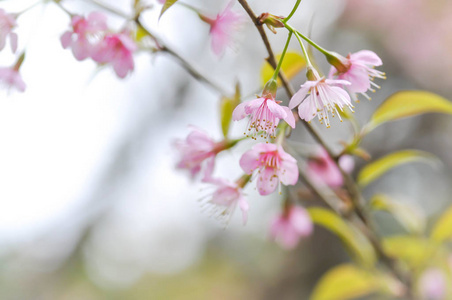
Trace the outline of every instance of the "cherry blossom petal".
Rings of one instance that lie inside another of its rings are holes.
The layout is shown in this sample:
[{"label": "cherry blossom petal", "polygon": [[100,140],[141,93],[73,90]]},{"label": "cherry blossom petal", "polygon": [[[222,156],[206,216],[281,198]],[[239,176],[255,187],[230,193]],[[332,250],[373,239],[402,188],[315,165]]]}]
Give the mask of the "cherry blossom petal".
[{"label": "cherry blossom petal", "polygon": [[287,114],[283,107],[278,104],[274,101],[270,100],[267,100],[266,104],[267,104],[268,109],[272,112],[275,117],[279,119],[283,119],[287,117]]},{"label": "cherry blossom petal", "polygon": [[366,64],[374,66],[381,66],[383,63],[381,59],[379,58],[377,54],[372,51],[368,50],[362,50],[355,53],[351,54],[350,55],[350,59],[353,61],[359,61]]},{"label": "cherry blossom petal", "polygon": [[244,172],[248,174],[252,174],[255,169],[260,165],[259,159],[260,155],[260,153],[252,149],[243,154],[239,162],[240,166],[244,171]]},{"label": "cherry blossom petal", "polygon": [[282,107],[285,111],[287,115],[284,119],[292,128],[295,128],[295,119],[291,109],[288,107],[282,106]]},{"label": "cherry blossom petal", "polygon": [[236,107],[233,112],[232,117],[234,121],[237,121],[242,119],[246,117],[247,113],[245,112],[245,108],[247,104],[248,103],[244,102],[236,106]]},{"label": "cherry blossom petal", "polygon": [[284,185],[295,185],[298,181],[299,176],[299,172],[297,163],[289,160],[283,160],[281,163],[281,169],[278,174],[278,176],[281,181]]},{"label": "cherry blossom petal", "polygon": [[273,193],[276,189],[279,183],[279,180],[277,176],[276,177],[275,169],[268,167],[261,169],[257,179],[257,188],[260,195],[267,195]]}]

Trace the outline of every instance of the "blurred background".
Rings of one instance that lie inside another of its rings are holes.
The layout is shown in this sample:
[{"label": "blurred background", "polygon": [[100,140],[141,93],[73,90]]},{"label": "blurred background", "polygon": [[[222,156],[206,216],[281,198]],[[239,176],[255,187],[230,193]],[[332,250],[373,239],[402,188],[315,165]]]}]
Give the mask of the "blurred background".
[{"label": "blurred background", "polygon": [[[111,68],[98,69],[92,61],[77,62],[70,51],[62,49],[59,38],[69,25],[69,17],[52,2],[26,11],[18,19],[19,48],[28,50],[20,72],[28,86],[25,94],[3,91],[0,100],[0,202],[0,299],[306,299],[319,278],[328,268],[349,259],[339,240],[320,228],[293,251],[284,251],[268,238],[269,223],[280,207],[281,195],[259,197],[251,185],[247,190],[250,206],[249,223],[244,227],[237,211],[226,228],[201,210],[200,200],[213,192],[190,178],[187,173],[174,169],[179,157],[172,145],[173,140],[186,138],[190,124],[202,128],[214,138],[221,138],[217,92],[196,81],[170,55],[142,53],[135,55],[135,71],[124,80],[118,80]],[[363,49],[372,50],[382,57],[388,80],[377,82],[383,87],[371,98],[356,105],[356,118],[363,124],[386,97],[399,90],[426,89],[452,100],[452,0],[304,0],[290,23],[326,48],[345,55]],[[364,190],[366,198],[380,191],[416,206],[431,220],[451,203],[452,155],[452,118],[442,115],[426,115],[383,125],[365,139],[363,146],[376,158],[398,149],[414,148],[432,152],[444,162],[440,169],[412,163],[391,171]],[[211,52],[207,26],[191,11],[177,4],[157,23],[160,4],[149,1],[155,8],[144,14],[145,23],[183,56],[224,89],[232,93],[236,81],[240,83],[243,95],[252,95],[260,90],[260,71],[267,53],[256,30],[248,20],[236,38],[236,44],[219,59]],[[240,155],[252,145],[245,141],[235,149],[220,155],[215,173],[232,180],[241,175],[238,163]],[[268,11],[276,15],[287,15],[296,1],[249,0],[256,14]],[[339,140],[350,140],[350,126],[337,122],[327,129],[313,122],[334,149],[340,150]],[[228,4],[224,0],[181,0],[213,16]],[[64,0],[60,3],[72,12],[86,13],[100,9],[88,0]],[[395,234],[404,230],[388,216],[376,214],[377,224],[382,234]],[[39,1],[4,0],[0,6],[9,12],[18,12]],[[287,36],[282,29],[276,36],[268,32],[275,51],[281,51]],[[131,13],[132,0],[105,1],[125,13]],[[0,54],[0,66],[10,66],[15,58],[6,47]],[[245,121],[233,124],[232,135],[240,138],[246,125]],[[120,18],[109,14],[109,25],[119,29],[124,23]],[[299,141],[314,143],[302,129],[294,136]],[[304,74],[293,79],[294,87],[303,84]],[[328,67],[319,55],[317,60],[326,74]],[[287,95],[281,90],[278,97],[287,103]],[[294,40],[290,50],[301,51]],[[357,170],[364,162],[356,159]]]}]

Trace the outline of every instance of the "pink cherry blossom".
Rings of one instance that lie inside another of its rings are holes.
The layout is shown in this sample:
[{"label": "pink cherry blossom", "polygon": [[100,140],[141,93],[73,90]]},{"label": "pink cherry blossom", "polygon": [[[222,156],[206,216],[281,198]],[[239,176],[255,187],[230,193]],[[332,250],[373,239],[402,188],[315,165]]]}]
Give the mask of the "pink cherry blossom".
[{"label": "pink cherry blossom", "polygon": [[83,60],[92,56],[96,49],[107,28],[106,22],[107,18],[105,15],[99,12],[91,12],[86,19],[80,16],[73,16],[71,21],[72,31],[66,31],[61,37],[61,42],[64,49],[71,47],[75,58],[78,60]]},{"label": "pink cherry blossom", "polygon": [[375,69],[376,66],[382,66],[382,61],[374,52],[367,50],[362,50],[348,55],[344,64],[348,69],[344,72],[340,72],[333,66],[331,67],[329,75],[331,77],[342,79],[351,83],[347,87],[347,89],[353,96],[357,100],[356,94],[360,94],[370,100],[370,97],[365,93],[369,90],[375,93],[375,90],[371,87],[380,88],[378,85],[373,82],[373,78],[380,78],[385,79],[385,73]]},{"label": "pink cherry blossom", "polygon": [[249,209],[249,205],[246,200],[243,194],[242,189],[243,185],[248,181],[247,179],[245,183],[241,177],[237,182],[232,182],[222,179],[213,178],[209,178],[203,181],[214,184],[217,188],[209,198],[208,203],[213,205],[213,212],[216,217],[228,220],[234,211],[237,205],[241,208],[242,214],[243,224],[246,224],[247,220],[247,213]]},{"label": "pink cherry blossom", "polygon": [[160,4],[164,4],[166,1],[167,0],[157,0]]},{"label": "pink cherry blossom", "polygon": [[233,2],[231,1],[228,6],[213,19],[209,18],[205,16],[201,16],[201,19],[206,22],[211,26],[210,28],[211,44],[213,52],[218,56],[222,55],[227,46],[233,41],[233,34],[239,26],[243,21],[242,15],[232,10]]},{"label": "pink cherry blossom", "polygon": [[6,68],[8,67],[1,67],[0,70],[0,82],[8,88],[15,88],[21,92],[24,92],[26,88],[26,85],[21,76],[18,70],[18,69],[12,67]]},{"label": "pink cherry blossom", "polygon": [[3,50],[6,44],[6,40],[9,36],[10,44],[12,52],[16,52],[17,48],[18,38],[16,33],[12,32],[12,31],[17,25],[15,16],[11,14],[6,13],[3,9],[0,9],[0,51]]},{"label": "pink cherry blossom", "polygon": [[260,131],[264,131],[265,138],[269,137],[274,138],[275,134],[275,130],[278,124],[280,119],[284,119],[292,128],[295,128],[295,120],[291,111],[288,107],[279,105],[280,102],[270,98],[265,97],[261,97],[256,99],[239,104],[233,112],[233,120],[238,121],[250,114],[250,118],[248,126],[248,130],[253,136],[257,135]]},{"label": "pink cherry blossom", "polygon": [[[339,187],[343,185],[343,177],[340,171],[334,162],[328,154],[324,148],[319,148],[315,156],[308,160],[307,167],[307,173],[309,177],[313,182],[315,184],[319,186],[327,185],[333,188]],[[345,172],[351,172],[353,168],[354,164],[353,159],[347,155],[343,155],[339,160],[339,164]]]},{"label": "pink cherry blossom", "polygon": [[448,284],[444,274],[441,270],[432,268],[425,271],[421,276],[419,280],[419,286],[420,292],[422,296],[422,299],[435,300],[439,300],[444,299],[447,289]]},{"label": "pink cherry blossom", "polygon": [[258,168],[257,183],[258,192],[262,195],[267,195],[275,191],[276,187],[279,186],[281,181],[284,185],[294,185],[297,183],[299,174],[298,170],[297,161],[292,156],[285,152],[280,145],[263,143],[255,144],[252,149],[244,153],[240,160],[240,166],[246,173],[251,175]]},{"label": "pink cherry blossom", "polygon": [[342,120],[338,112],[338,108],[342,111],[345,105],[353,111],[353,106],[351,103],[350,97],[346,91],[340,87],[334,85],[350,85],[350,82],[343,80],[337,80],[321,78],[316,80],[310,80],[306,81],[290,100],[289,108],[292,109],[298,106],[298,112],[301,119],[310,122],[316,115],[321,123],[325,122],[326,127],[330,128],[329,112],[333,117],[336,115]]},{"label": "pink cherry blossom", "polygon": [[211,178],[214,166],[216,154],[225,149],[227,144],[224,142],[216,142],[203,131],[195,127],[194,126],[192,131],[185,140],[176,140],[174,145],[181,155],[181,159],[177,165],[177,168],[189,170],[192,177],[196,176],[204,168],[204,180],[208,182],[213,179]]},{"label": "pink cherry blossom", "polygon": [[102,64],[107,63],[111,63],[118,77],[123,78],[131,71],[134,69],[133,53],[137,50],[137,46],[130,36],[127,32],[122,32],[120,33],[110,33],[106,34],[104,38],[100,43],[95,52],[93,53],[92,58],[97,62]]},{"label": "pink cherry blossom", "polygon": [[309,215],[305,209],[301,207],[297,206],[290,206],[287,210],[278,216],[274,219],[271,225],[270,232],[271,237],[277,241],[282,247],[289,250],[294,248],[302,237],[307,237],[312,233],[313,229],[313,224],[311,219]]}]

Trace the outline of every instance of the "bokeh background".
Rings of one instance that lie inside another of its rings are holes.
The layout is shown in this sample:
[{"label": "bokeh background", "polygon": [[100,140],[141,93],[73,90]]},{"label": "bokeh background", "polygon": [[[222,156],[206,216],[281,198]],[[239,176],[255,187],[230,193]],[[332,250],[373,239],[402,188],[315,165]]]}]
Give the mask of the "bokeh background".
[{"label": "bokeh background", "polygon": [[[2,91],[0,105],[0,299],[306,299],[318,279],[328,268],[349,259],[339,240],[319,227],[293,251],[284,251],[268,238],[269,221],[279,211],[281,196],[258,197],[252,186],[246,190],[251,207],[248,225],[242,226],[239,214],[234,214],[226,228],[201,210],[200,200],[213,192],[174,168],[178,158],[171,142],[188,134],[190,124],[203,128],[213,137],[220,138],[218,93],[192,78],[171,56],[141,52],[135,56],[135,72],[124,80],[118,80],[110,68],[97,69],[92,61],[77,62],[69,50],[63,50],[58,38],[68,27],[69,17],[52,3],[36,6],[18,18],[19,48],[28,50],[21,71],[28,88],[24,94]],[[399,90],[424,88],[452,100],[452,2],[448,0],[304,0],[291,23],[326,48],[344,54],[364,49],[373,50],[382,57],[387,78],[370,102],[363,101],[357,105],[355,116],[362,124],[368,120],[372,112],[386,97]],[[364,146],[375,159],[397,149],[413,148],[432,152],[442,160],[443,166],[435,169],[425,165],[406,165],[390,172],[365,190],[367,198],[379,191],[387,193],[401,201],[415,205],[432,221],[451,202],[452,156],[452,118],[442,115],[427,115],[383,125],[365,139]],[[145,23],[218,85],[231,92],[239,81],[244,95],[258,93],[260,86],[260,72],[266,53],[257,31],[250,22],[245,23],[234,44],[220,59],[211,52],[207,26],[193,13],[176,5],[157,23],[159,4],[148,1],[156,7],[144,14]],[[245,142],[232,151],[221,154],[216,173],[233,180],[241,174],[238,164],[240,154],[251,146]],[[295,1],[249,0],[257,14],[268,11],[276,15],[288,15]],[[333,148],[340,150],[339,141],[350,139],[350,126],[335,122],[330,130],[315,124]],[[217,0],[182,0],[214,16],[228,2]],[[376,214],[377,224],[382,234],[394,234],[404,230],[385,214]],[[88,0],[64,0],[60,3],[73,12],[85,13],[99,9]],[[0,1],[0,7],[12,12],[18,12],[38,1]],[[268,33],[276,51],[282,50],[286,36],[282,29],[277,35]],[[106,1],[126,14],[131,12],[132,0]],[[8,48],[0,52],[0,65],[10,65],[14,58]],[[233,135],[241,136],[246,124],[245,120],[232,126]],[[120,18],[109,14],[111,27],[120,28],[124,23]],[[313,144],[308,135],[301,130],[296,136],[297,141]],[[292,81],[296,87],[305,80],[302,74]],[[328,68],[320,55],[316,59],[326,73]],[[288,101],[284,91],[279,91],[280,100]],[[290,49],[300,51],[294,40]],[[358,169],[364,162],[356,159]],[[234,9],[242,11],[237,3]]]}]

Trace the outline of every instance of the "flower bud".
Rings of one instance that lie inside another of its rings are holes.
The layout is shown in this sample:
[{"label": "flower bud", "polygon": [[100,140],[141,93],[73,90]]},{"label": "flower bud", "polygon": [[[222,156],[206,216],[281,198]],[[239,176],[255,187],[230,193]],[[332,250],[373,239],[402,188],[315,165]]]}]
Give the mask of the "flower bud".
[{"label": "flower bud", "polygon": [[317,70],[314,68],[310,66],[307,67],[306,76],[309,81],[316,81],[320,79],[321,78]]},{"label": "flower bud", "polygon": [[277,90],[277,81],[273,79],[270,79],[266,84],[264,87],[262,94],[262,97],[268,99],[275,99]]},{"label": "flower bud", "polygon": [[275,34],[276,34],[275,26],[276,28],[280,28],[285,27],[284,23],[281,21],[284,20],[284,17],[280,16],[276,16],[269,13],[262,13],[257,19],[259,24],[266,24],[269,29]]}]

